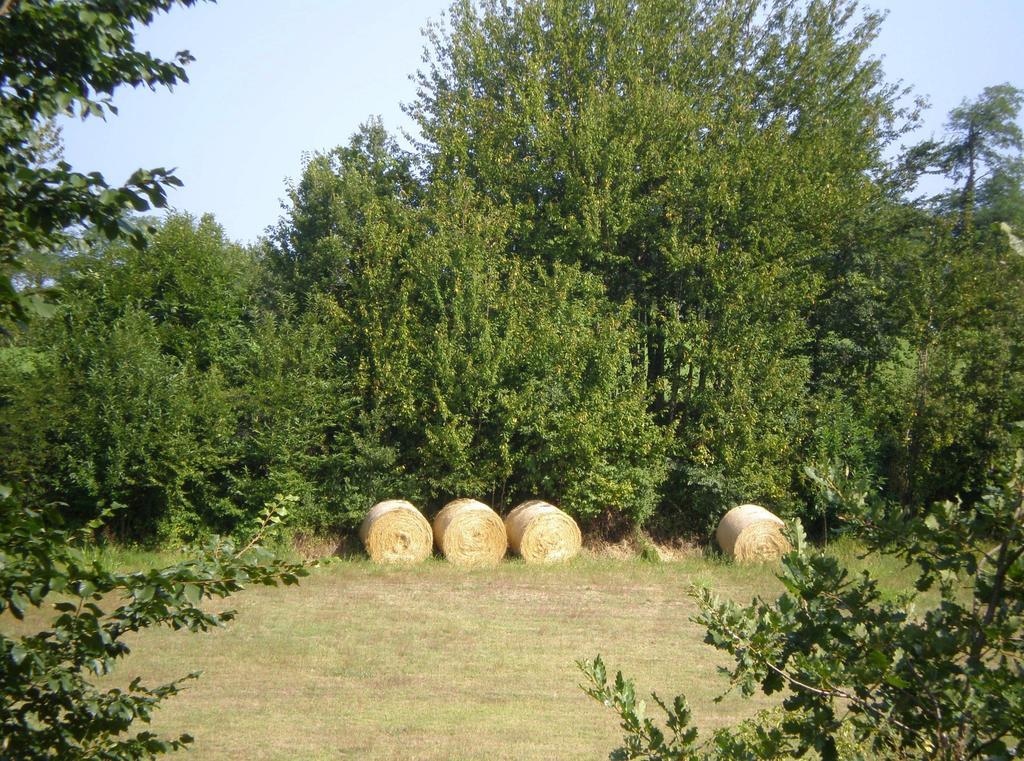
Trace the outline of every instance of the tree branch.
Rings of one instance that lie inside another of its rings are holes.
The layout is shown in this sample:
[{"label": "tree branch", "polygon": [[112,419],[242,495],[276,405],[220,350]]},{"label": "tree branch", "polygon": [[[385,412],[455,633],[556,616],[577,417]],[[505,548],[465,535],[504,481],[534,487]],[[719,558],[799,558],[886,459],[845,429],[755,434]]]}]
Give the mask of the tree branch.
[{"label": "tree branch", "polygon": [[857,696],[846,691],[835,687],[820,688],[802,682],[788,672],[774,665],[767,657],[748,645],[745,640],[720,621],[719,623],[723,631],[737,643],[743,646],[769,669],[784,679],[788,684],[820,697],[845,700],[882,720],[890,722],[905,732],[914,736],[920,736],[920,731],[911,727],[888,715]]}]

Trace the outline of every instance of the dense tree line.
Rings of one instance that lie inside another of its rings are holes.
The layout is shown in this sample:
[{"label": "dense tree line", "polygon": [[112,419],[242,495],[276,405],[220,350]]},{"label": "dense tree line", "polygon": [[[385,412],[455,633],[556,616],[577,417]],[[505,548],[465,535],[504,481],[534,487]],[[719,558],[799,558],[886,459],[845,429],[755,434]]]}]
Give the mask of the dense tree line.
[{"label": "dense tree line", "polygon": [[[401,495],[434,510],[450,497],[472,494],[500,507],[537,494],[555,501],[595,531],[618,531],[641,524],[665,533],[702,535],[737,500],[763,502],[780,513],[820,519],[804,470],[809,464],[851,483],[873,483],[890,502],[913,506],[979,492],[1009,441],[1009,423],[1024,416],[1024,262],[1017,237],[1024,222],[1018,89],[994,86],[952,112],[946,138],[898,151],[916,116],[868,52],[882,19],[849,0],[651,0],[486,2],[454,4],[444,25],[431,29],[417,99],[408,107],[421,141],[406,151],[372,119],[342,147],[310,157],[289,193],[285,214],[256,247],[237,247],[211,220],[172,216],[156,225],[144,249],[85,233],[72,247],[62,238],[57,279],[63,294],[55,316],[9,332],[0,354],[0,437],[4,474],[37,499],[66,501],[77,517],[90,517],[99,499],[125,502],[119,533],[170,540],[253,527],[259,508],[277,492],[299,495],[298,526],[313,531],[353,527],[375,500]],[[936,198],[910,200],[924,173],[944,174],[952,190]]]}]

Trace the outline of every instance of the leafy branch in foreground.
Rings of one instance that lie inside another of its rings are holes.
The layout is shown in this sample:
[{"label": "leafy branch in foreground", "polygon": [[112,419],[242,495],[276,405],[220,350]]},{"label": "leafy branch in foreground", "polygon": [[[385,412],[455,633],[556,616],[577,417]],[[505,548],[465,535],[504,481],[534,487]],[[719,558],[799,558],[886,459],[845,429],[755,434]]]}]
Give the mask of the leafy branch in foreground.
[{"label": "leafy branch in foreground", "polygon": [[[783,720],[775,726],[756,720],[739,729],[721,730],[702,745],[689,724],[685,699],[677,697],[670,706],[654,696],[666,714],[670,738],[644,715],[644,703],[636,701],[632,682],[619,675],[609,686],[601,658],[579,664],[589,683],[583,690],[620,714],[625,744],[610,756],[614,759],[765,758],[800,756],[813,749],[825,760],[842,756],[870,758],[1011,759],[1024,753],[1019,728],[1024,725],[1024,456],[1018,452],[1002,488],[992,488],[976,506],[940,503],[919,517],[904,514],[886,518],[884,508],[863,495],[846,495],[829,480],[819,478],[828,498],[857,509],[848,519],[860,528],[870,552],[896,555],[917,568],[916,593],[889,600],[867,570],[855,577],[836,559],[808,549],[799,524],[793,530],[794,550],[784,558],[779,577],[786,590],[774,603],[756,600],[749,607],[719,599],[706,589],[691,588],[700,610],[695,620],[707,628],[706,642],[736,658],[729,679],[745,695],[783,693]],[[936,590],[938,602],[918,612],[919,593]]]},{"label": "leafy branch in foreground", "polygon": [[47,308],[41,293],[19,289],[16,281],[26,255],[64,245],[69,230],[84,225],[98,230],[107,239],[127,238],[140,248],[145,242],[142,228],[131,218],[132,213],[166,206],[166,188],[182,185],[169,169],[136,170],[123,186],[109,185],[99,172],[76,172],[66,161],[43,161],[36,138],[47,123],[60,116],[100,117],[118,113],[111,96],[119,86],[169,87],[188,80],[184,67],[193,59],[187,51],[180,51],[169,61],[135,49],[135,31],[176,6],[193,6],[197,0],[90,0],[76,3],[59,0],[18,0],[0,5],[0,314],[0,331]]},{"label": "leafy branch in foreground", "polygon": [[160,625],[197,632],[222,625],[234,617],[234,611],[211,612],[202,604],[207,600],[226,597],[250,584],[295,584],[307,569],[277,558],[262,545],[296,498],[280,496],[266,506],[252,540],[242,550],[217,536],[194,550],[189,559],[162,569],[125,573],[107,570],[86,547],[112,510],[78,530],[62,528],[56,505],[34,510],[18,504],[7,491],[0,503],[0,611],[21,620],[29,609],[51,604],[58,615],[45,630],[18,638],[0,633],[0,757],[32,759],[141,759],[181,748],[193,740],[188,734],[167,740],[147,731],[127,735],[135,719],[148,723],[155,708],[198,672],[157,687],[146,687],[137,677],[127,689],[98,689],[89,679],[110,673],[118,659],[130,654],[124,635]]}]

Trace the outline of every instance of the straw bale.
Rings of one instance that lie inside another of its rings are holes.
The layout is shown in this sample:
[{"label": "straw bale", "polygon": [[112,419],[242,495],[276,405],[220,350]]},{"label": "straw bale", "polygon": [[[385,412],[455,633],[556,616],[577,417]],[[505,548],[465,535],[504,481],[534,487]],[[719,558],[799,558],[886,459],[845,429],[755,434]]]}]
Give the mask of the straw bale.
[{"label": "straw bale", "polygon": [[790,550],[790,545],[781,531],[785,522],[764,508],[754,504],[744,504],[732,509],[722,518],[716,532],[716,539],[724,553],[738,561],[762,561],[775,560]]},{"label": "straw bale", "polygon": [[376,504],[369,512],[361,525],[359,533],[367,552],[374,561],[380,563],[413,563],[422,561],[430,555],[433,543],[430,524],[417,508],[406,500],[388,500]]},{"label": "straw bale", "polygon": [[498,514],[485,504],[472,499],[456,499],[445,506],[433,520],[433,534],[436,545],[448,561],[458,565],[485,565],[496,564],[504,557],[507,547],[507,538],[504,524]]},{"label": "straw bale", "polygon": [[569,560],[579,552],[582,540],[578,525],[571,517],[550,503],[539,500],[530,500],[520,504],[507,515],[504,521],[510,548],[528,562],[548,563]]}]

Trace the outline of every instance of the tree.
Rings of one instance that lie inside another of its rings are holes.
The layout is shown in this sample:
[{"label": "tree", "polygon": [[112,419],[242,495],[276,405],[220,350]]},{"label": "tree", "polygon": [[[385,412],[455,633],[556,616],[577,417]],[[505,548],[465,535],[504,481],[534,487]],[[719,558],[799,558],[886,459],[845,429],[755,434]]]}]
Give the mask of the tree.
[{"label": "tree", "polygon": [[364,246],[369,213],[374,212],[396,222],[404,210],[417,204],[421,189],[413,175],[413,157],[401,149],[378,119],[371,119],[352,136],[347,144],[326,153],[318,153],[306,158],[301,178],[290,190],[287,217],[274,228],[264,252],[273,284],[303,305],[314,292],[328,293],[341,303],[349,296],[346,290],[348,278],[360,274],[351,270],[355,263],[348,253]]},{"label": "tree", "polygon": [[[94,520],[78,531],[61,528],[60,505],[39,507],[15,499],[10,486],[0,485],[0,614],[22,618],[29,608],[53,605],[58,613],[51,626],[31,636],[0,636],[0,752],[6,757],[30,759],[69,758],[142,759],[179,748],[192,740],[186,735],[166,741],[146,731],[125,738],[135,720],[148,721],[154,707],[178,690],[181,680],[150,689],[136,679],[127,690],[98,690],[89,680],[108,672],[116,660],[129,652],[124,636],[156,624],[201,631],[230,619],[232,613],[212,613],[199,607],[204,599],[227,596],[249,583],[294,583],[304,569],[276,559],[258,547],[268,528],[281,521],[292,499],[282,497],[268,506],[250,543],[240,550],[215,538],[190,560],[167,568],[131,574],[111,573],[80,548],[102,524]],[[164,185],[178,182],[165,170],[137,171],[124,187],[108,187],[101,175],[75,173],[65,162],[44,162],[39,135],[46,122],[59,114],[101,115],[115,110],[109,99],[117,85],[170,85],[185,79],[186,52],[167,63],[134,48],[134,24],[149,24],[157,13],[194,0],[89,0],[74,3],[57,0],[5,0],[0,7],[0,205],[0,328],[9,332],[12,321],[25,321],[40,311],[38,295],[15,287],[23,255],[59,246],[74,226],[90,225],[108,239],[125,237],[141,247],[145,242],[142,231],[127,214],[164,204]]]},{"label": "tree", "polygon": [[1019,155],[1024,145],[1024,135],[1015,120],[1024,102],[1024,92],[1008,83],[987,87],[975,101],[964,101],[950,113],[947,128],[948,137],[942,142],[928,141],[913,149],[913,160],[922,163],[933,172],[939,172],[962,186],[938,199],[945,207],[955,211],[958,217],[958,232],[968,241],[973,234],[979,202],[979,185],[983,190],[981,197],[990,202],[1002,186],[1020,175]]},{"label": "tree", "polygon": [[868,571],[855,578],[837,560],[807,548],[799,526],[794,530],[795,550],[784,558],[780,578],[787,589],[774,603],[756,600],[749,606],[718,600],[707,589],[692,589],[700,608],[698,621],[707,627],[706,642],[736,658],[730,682],[745,694],[785,692],[783,720],[719,732],[706,747],[700,747],[682,695],[670,704],[655,700],[667,712],[668,735],[644,714],[632,683],[620,674],[610,685],[601,659],[581,664],[588,681],[587,692],[622,716],[626,744],[611,757],[621,759],[773,758],[801,756],[813,748],[824,759],[836,759],[842,742],[851,743],[855,758],[1011,759],[1024,751],[1018,728],[1024,723],[1024,453],[1018,450],[1001,485],[971,507],[948,502],[936,505],[923,516],[892,515],[865,492],[843,492],[832,480],[813,474],[827,499],[840,502],[861,531],[871,551],[890,553],[917,567],[916,591],[936,590],[940,602],[926,606],[915,593],[895,600],[886,598]]},{"label": "tree", "polygon": [[181,184],[166,169],[138,170],[121,186],[109,186],[100,173],[75,172],[65,161],[47,162],[38,136],[45,125],[58,116],[104,117],[106,113],[117,114],[110,97],[119,85],[159,87],[187,81],[184,66],[192,59],[185,50],[168,62],[134,48],[134,25],[151,23],[156,15],[178,5],[193,6],[197,0],[89,0],[72,3],[55,0],[8,0],[0,13],[0,175],[6,178],[0,189],[0,327],[8,326],[44,304],[40,292],[18,289],[14,280],[27,253],[59,247],[71,229],[88,224],[110,239],[127,236],[141,246],[141,228],[132,222],[128,213],[165,205],[165,186]]},{"label": "tree", "polygon": [[110,528],[122,540],[174,543],[193,540],[209,532],[247,536],[260,506],[279,492],[303,497],[290,522],[296,530],[322,530],[352,523],[355,504],[366,497],[343,483],[357,472],[349,457],[352,400],[334,342],[340,320],[337,307],[312,299],[304,312],[272,311],[260,304],[258,288],[263,272],[251,251],[229,241],[213,219],[174,214],[157,224],[140,251],[127,241],[90,245],[82,255],[66,259],[61,277],[62,295],[51,319],[35,321],[0,351],[0,440],[5,451],[5,477],[22,484],[22,497],[40,502],[64,501],[66,515],[91,520],[99,500],[115,500],[125,505]]},{"label": "tree", "polygon": [[883,460],[891,464],[887,474],[891,492],[905,504],[926,504],[960,495],[977,495],[991,467],[1008,452],[1007,425],[1024,414],[1013,391],[1024,379],[1019,346],[1024,335],[1020,314],[1024,305],[1024,259],[1013,252],[1013,237],[992,223],[1014,220],[1016,199],[1020,196],[1019,169],[1022,133],[1015,122],[1024,94],[1007,84],[987,88],[975,101],[966,101],[950,114],[948,137],[941,141],[930,141],[912,150],[909,158],[947,176],[954,184],[951,190],[932,199],[931,209],[907,210],[896,254],[885,259],[886,279],[891,280],[892,352],[878,368],[878,426],[884,433]]},{"label": "tree", "polygon": [[646,410],[646,384],[633,366],[630,349],[638,340],[628,311],[609,304],[599,279],[568,263],[547,267],[510,255],[509,216],[476,193],[469,183],[436,181],[424,188],[412,182],[408,160],[376,125],[357,133],[348,147],[309,159],[288,211],[266,252],[275,285],[289,295],[317,293],[330,297],[338,309],[337,357],[359,402],[352,440],[357,443],[353,473],[371,474],[376,481],[357,490],[383,497],[394,488],[432,508],[462,493],[487,494],[495,506],[544,492],[584,522],[622,526],[650,515],[662,476],[661,438]]},{"label": "tree", "polygon": [[984,179],[978,193],[978,208],[976,214],[978,227],[986,227],[995,224],[1002,224],[1007,226],[1011,235],[1024,232],[1024,161],[1018,156],[1005,162]]},{"label": "tree", "polygon": [[426,68],[419,74],[419,95],[409,110],[425,137],[421,146],[428,182],[463,180],[510,217],[510,249],[519,259],[574,265],[601,278],[615,303],[632,304],[645,336],[634,360],[647,371],[655,417],[669,433],[673,473],[665,492],[684,496],[661,503],[673,526],[703,527],[715,521],[727,500],[740,495],[795,509],[791,492],[811,411],[808,319],[836,260],[856,248],[858,232],[884,200],[885,147],[902,131],[904,117],[868,50],[881,19],[844,0],[766,3],[759,0],[619,2],[544,0],[454,4],[445,27],[432,28]]}]

